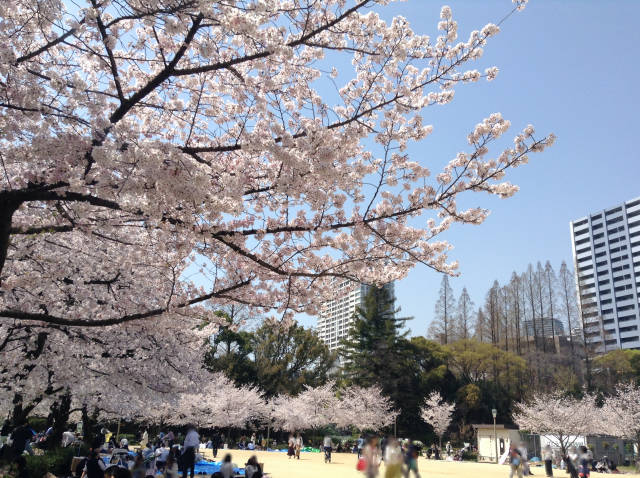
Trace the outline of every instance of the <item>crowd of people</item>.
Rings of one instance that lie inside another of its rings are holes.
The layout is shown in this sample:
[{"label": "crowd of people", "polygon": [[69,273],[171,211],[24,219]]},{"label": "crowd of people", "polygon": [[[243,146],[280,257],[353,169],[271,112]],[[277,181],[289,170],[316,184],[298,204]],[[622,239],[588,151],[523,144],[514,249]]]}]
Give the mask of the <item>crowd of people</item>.
[{"label": "crowd of people", "polygon": [[[189,427],[181,446],[173,432],[160,433],[155,440],[149,440],[148,431],[144,432],[140,441],[140,446],[133,457],[128,451],[129,446],[126,439],[121,440],[119,448],[113,449],[113,440],[106,440],[105,445],[100,451],[106,452],[111,450],[111,457],[107,465],[100,457],[98,450],[92,450],[83,462],[79,463],[76,469],[76,478],[104,478],[105,470],[116,466],[114,475],[118,478],[144,478],[155,475],[159,472],[163,474],[165,478],[178,478],[182,472],[182,478],[195,477],[195,465],[202,457],[199,452],[201,446],[214,450],[217,456],[217,447],[224,439],[223,435],[214,436],[205,442],[201,442],[199,434],[194,427]],[[220,469],[212,474],[212,478],[231,478],[235,476],[238,466],[233,463],[231,454],[227,453],[220,464]],[[247,461],[244,467],[244,477],[249,478],[261,478],[263,473],[255,455]]]},{"label": "crowd of people", "polygon": [[[569,474],[570,478],[586,478],[590,476],[591,471],[596,471],[600,473],[620,473],[617,469],[617,465],[605,456],[600,460],[595,460],[592,451],[585,446],[570,446],[564,456],[560,453],[555,452],[550,445],[546,445],[541,449],[542,460],[546,477],[553,477],[553,471],[555,466]],[[509,451],[509,461],[510,469],[509,478],[516,476],[520,478],[524,476],[533,475],[528,458],[527,448],[525,443],[521,443],[519,446],[511,445]]]},{"label": "crowd of people", "polygon": [[[139,437],[139,444],[134,453],[130,452],[128,438],[122,438],[118,443],[116,437],[105,428],[100,431],[89,454],[75,469],[75,478],[102,478],[109,467],[118,467],[117,478],[145,478],[161,471],[166,478],[195,477],[195,463],[202,458],[202,449],[211,449],[215,461],[220,449],[227,449],[231,444],[220,431],[202,439],[193,426],[187,428],[186,435],[175,435],[173,431],[161,432],[151,440],[146,429]],[[422,454],[429,459],[461,460],[466,450],[472,451],[469,444],[456,451],[448,441],[443,449],[434,443],[422,452],[421,443],[410,440],[399,440],[392,436],[382,437],[360,435],[354,440],[335,440],[327,434],[321,441],[311,440],[310,445],[316,444],[324,454],[324,463],[331,463],[333,452],[349,452],[357,454],[357,468],[368,478],[376,478],[384,462],[384,478],[407,478],[411,475],[419,478],[418,459]],[[585,478],[590,476],[590,472],[618,473],[616,464],[606,457],[595,461],[591,450],[584,446],[569,447],[564,457],[547,445],[540,450],[546,476],[553,477],[554,468],[564,469],[570,478]],[[32,446],[39,446],[47,441],[52,434],[51,428],[38,434],[24,421],[11,432],[11,439],[2,449],[4,456],[12,456],[17,465],[19,476],[24,476],[25,464],[24,454],[33,454]],[[509,478],[532,475],[525,442],[518,445],[512,444],[500,461],[509,465]],[[240,450],[269,450],[269,441],[253,432],[250,437],[242,436],[235,444]],[[305,444],[301,432],[289,434],[286,450],[289,459],[299,460]],[[231,478],[238,467],[231,462],[231,454],[226,454],[218,471],[211,478]],[[245,465],[245,478],[259,478],[264,475],[255,455]],[[79,443],[77,435],[71,432],[65,432],[62,437],[62,446]],[[110,454],[110,458],[106,463],[100,454]]]}]

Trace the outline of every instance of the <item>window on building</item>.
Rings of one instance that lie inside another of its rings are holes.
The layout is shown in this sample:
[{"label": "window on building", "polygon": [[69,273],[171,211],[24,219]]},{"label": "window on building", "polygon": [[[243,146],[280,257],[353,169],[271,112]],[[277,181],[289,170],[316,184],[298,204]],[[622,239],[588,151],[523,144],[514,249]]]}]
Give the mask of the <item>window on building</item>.
[{"label": "window on building", "polygon": [[631,315],[619,316],[618,317],[618,322],[622,322],[636,319],[636,315],[634,314]]},{"label": "window on building", "polygon": [[634,304],[630,304],[625,306],[617,307],[617,312],[622,312],[630,310],[635,310],[635,306]]},{"label": "window on building", "polygon": [[638,330],[637,326],[635,325],[633,326],[623,327],[619,328],[619,332],[621,333],[634,331]]},{"label": "window on building", "polygon": [[619,262],[623,260],[628,259],[628,254],[624,254],[624,255],[614,258],[611,259],[611,261],[612,263]]},{"label": "window on building", "polygon": [[640,340],[640,339],[638,336],[635,336],[631,337],[621,338],[620,341],[622,343],[634,342]]}]

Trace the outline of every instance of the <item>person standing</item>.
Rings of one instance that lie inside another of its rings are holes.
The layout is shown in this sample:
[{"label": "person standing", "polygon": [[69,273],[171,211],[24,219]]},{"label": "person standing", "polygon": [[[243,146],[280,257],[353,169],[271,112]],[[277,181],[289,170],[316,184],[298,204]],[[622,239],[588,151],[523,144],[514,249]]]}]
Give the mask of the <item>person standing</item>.
[{"label": "person standing", "polygon": [[552,460],[553,462],[553,452],[550,445],[546,445],[542,451],[542,458],[544,462],[546,477],[552,477],[553,475]]},{"label": "person standing", "polygon": [[331,461],[331,456],[333,445],[331,437],[328,435],[326,435],[323,440],[323,444],[324,458],[325,463],[330,463]]},{"label": "person standing", "polygon": [[300,460],[300,456],[301,450],[303,446],[303,440],[301,435],[299,431],[295,440],[295,453],[296,459]]},{"label": "person standing", "polygon": [[92,449],[89,453],[82,472],[82,478],[103,478],[105,469],[106,468],[104,462],[100,458],[97,452]]},{"label": "person standing", "polygon": [[140,442],[140,444],[142,448],[146,447],[146,446],[148,442],[148,431],[145,429],[143,433],[142,438]]},{"label": "person standing", "polygon": [[365,445],[365,440],[363,435],[361,434],[357,440],[357,449],[358,457],[359,459],[362,455],[362,452]]},{"label": "person standing", "polygon": [[513,478],[514,474],[519,478],[523,478],[523,471],[522,458],[519,450],[512,444],[509,451],[510,467],[510,471],[509,478]]},{"label": "person standing", "polygon": [[381,452],[381,456],[383,461],[386,461],[386,447],[391,437],[388,438],[386,435],[382,437],[380,444]]},{"label": "person standing", "polygon": [[380,459],[380,455],[378,447],[378,438],[372,435],[364,447],[362,452],[362,456],[365,461],[365,474],[366,478],[373,478],[377,477],[381,460]]},{"label": "person standing", "polygon": [[288,441],[288,449],[287,454],[289,459],[291,459],[294,455],[295,457],[295,439],[293,434],[290,434]]},{"label": "person standing", "polygon": [[195,473],[195,456],[199,446],[200,442],[199,436],[194,426],[189,426],[183,445],[182,458],[182,466],[183,478],[186,478],[188,470],[190,472],[190,476],[193,478]]},{"label": "person standing", "polygon": [[178,466],[174,448],[171,448],[168,453],[165,466],[164,471],[165,478],[178,478],[179,474]]},{"label": "person standing", "polygon": [[385,478],[399,478],[402,473],[403,455],[401,446],[394,437],[387,438],[387,440],[383,456],[385,464]]}]

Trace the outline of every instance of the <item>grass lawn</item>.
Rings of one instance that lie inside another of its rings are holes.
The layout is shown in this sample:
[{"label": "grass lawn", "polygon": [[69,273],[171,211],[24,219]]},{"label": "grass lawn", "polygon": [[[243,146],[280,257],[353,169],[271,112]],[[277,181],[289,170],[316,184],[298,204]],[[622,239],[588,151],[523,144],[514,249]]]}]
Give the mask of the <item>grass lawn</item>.
[{"label": "grass lawn", "polygon": [[[217,460],[221,460],[227,452],[231,453],[233,462],[242,467],[251,455],[256,454],[260,463],[264,463],[265,471],[273,478],[362,478],[365,476],[356,470],[357,458],[355,454],[333,454],[332,464],[324,464],[323,453],[302,453],[300,461],[289,459],[284,452],[257,452],[234,450],[219,450]],[[470,462],[452,462],[429,460],[420,457],[419,464],[420,475],[426,478],[481,478],[508,477],[509,467],[505,465],[485,464]],[[540,467],[532,467],[534,476],[544,477],[544,469]],[[563,470],[554,470],[554,476],[569,477]],[[205,458],[212,459],[211,450],[206,450]],[[384,465],[381,465],[379,477],[384,477]],[[606,476],[596,473],[592,473],[591,477]]]}]

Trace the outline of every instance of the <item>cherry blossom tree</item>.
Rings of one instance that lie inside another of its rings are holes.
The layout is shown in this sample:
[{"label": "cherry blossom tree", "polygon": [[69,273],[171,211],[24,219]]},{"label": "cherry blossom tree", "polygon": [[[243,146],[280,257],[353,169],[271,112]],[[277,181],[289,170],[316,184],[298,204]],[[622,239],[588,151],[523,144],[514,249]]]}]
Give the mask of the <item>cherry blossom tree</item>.
[{"label": "cherry blossom tree", "polygon": [[351,386],[342,391],[340,398],[340,420],[336,421],[339,426],[352,426],[359,430],[363,431],[367,430],[376,431],[393,424],[399,412],[393,409],[393,405],[391,399],[383,394],[381,387],[377,386],[367,387]]},{"label": "cherry blossom tree", "polygon": [[[613,436],[633,441],[640,450],[640,388],[635,383],[624,383],[618,385],[614,395],[607,398],[605,403],[601,411],[602,417],[600,423],[606,427],[606,433]],[[640,470],[640,458],[636,457],[636,468]]]},{"label": "cherry blossom tree", "polygon": [[148,411],[160,408],[169,398],[192,390],[200,383],[205,383],[213,377],[202,366],[206,341],[217,328],[212,322],[186,318],[179,321],[165,315],[156,321],[158,329],[149,329],[141,322],[132,322],[98,329],[32,324],[28,327],[12,328],[6,325],[0,327],[5,334],[5,344],[2,354],[3,360],[0,369],[0,408],[4,414],[13,415],[12,420],[21,420],[39,406],[41,413],[57,394],[70,393],[74,409],[86,404],[89,409],[101,411],[102,416],[127,419],[148,419]]},{"label": "cherry blossom tree", "polygon": [[452,421],[452,415],[455,408],[455,403],[449,403],[443,400],[443,399],[439,392],[434,391],[426,398],[423,406],[421,409],[421,417],[424,421],[432,426],[440,441],[440,446],[442,446],[442,437]]},{"label": "cherry blossom tree", "polygon": [[290,431],[318,428],[333,424],[341,428],[346,428],[352,426],[360,430],[378,430],[394,422],[397,412],[393,409],[391,400],[382,394],[382,390],[379,386],[367,387],[352,386],[341,390],[336,389],[335,382],[331,381],[324,385],[316,387],[307,387],[299,395],[291,397],[282,395],[273,399],[271,405],[274,428]]},{"label": "cherry blossom tree", "polygon": [[208,427],[243,427],[253,420],[262,419],[266,413],[266,405],[259,392],[255,387],[237,386],[222,373],[214,373],[207,381],[205,385],[198,383],[193,383],[193,389],[178,396],[174,405],[175,409],[167,422],[178,425],[191,424]]},{"label": "cherry blossom tree", "polygon": [[530,401],[518,403],[512,419],[521,429],[533,433],[546,435],[555,446],[561,449],[562,454],[566,457],[567,449],[581,436],[603,434],[599,410],[596,406],[594,396],[587,394],[582,398],[569,397],[557,392],[536,394]]},{"label": "cherry blossom tree", "polygon": [[[328,279],[338,277],[378,284],[401,278],[418,262],[443,273],[454,273],[457,264],[447,262],[448,243],[438,237],[454,223],[480,224],[489,212],[483,208],[459,209],[459,195],[478,191],[509,198],[518,188],[505,180],[507,170],[527,163],[529,154],[541,151],[553,143],[553,136],[537,136],[530,125],[490,158],[489,147],[499,142],[511,124],[496,112],[473,127],[466,145],[438,174],[422,159],[408,156],[408,143],[423,140],[433,131],[422,115],[452,101],[456,86],[496,77],[497,67],[476,68],[485,47],[501,28],[491,23],[460,40],[450,7],[443,7],[435,37],[414,32],[404,17],[386,21],[376,12],[389,0],[226,0],[121,0],[66,2],[59,0],[7,0],[0,3],[0,255],[0,321],[11,326],[101,327],[137,322],[143,328],[159,327],[162,315],[176,321],[205,314],[209,305],[248,304],[270,313],[314,312],[328,292]],[[192,274],[206,275],[206,285],[193,285]],[[350,59],[352,68],[333,69],[326,63],[344,64]],[[517,0],[514,10],[523,8],[525,0]]]}]

